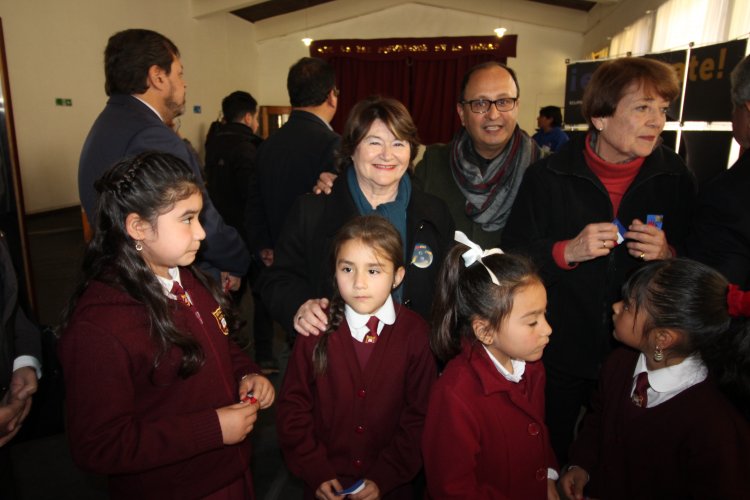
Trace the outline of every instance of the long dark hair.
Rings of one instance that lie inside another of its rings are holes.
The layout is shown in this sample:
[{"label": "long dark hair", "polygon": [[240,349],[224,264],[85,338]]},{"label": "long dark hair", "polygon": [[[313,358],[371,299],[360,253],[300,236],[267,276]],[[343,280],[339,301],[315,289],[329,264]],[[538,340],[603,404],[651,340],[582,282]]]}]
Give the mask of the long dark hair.
[{"label": "long dark hair", "polygon": [[721,389],[745,416],[750,418],[750,325],[747,317],[730,317],[727,300],[728,282],[721,274],[706,265],[688,259],[678,258],[661,261],[654,261],[638,269],[622,286],[622,296],[634,309],[634,314],[645,313],[643,335],[647,336],[657,329],[671,329],[682,333],[681,342],[669,349],[673,355],[685,356],[698,353]]},{"label": "long dark hair", "polygon": [[[135,248],[135,242],[127,232],[125,222],[128,214],[135,213],[155,227],[158,216],[171,210],[175,203],[201,191],[196,179],[188,166],[179,158],[163,153],[149,152],[120,162],[105,173],[95,184],[98,194],[95,233],[85,253],[83,261],[83,277],[63,313],[59,332],[64,335],[79,299],[92,281],[100,281],[123,291],[146,307],[151,327],[150,334],[159,348],[153,363],[154,369],[158,366],[161,357],[175,346],[183,352],[178,375],[185,378],[195,373],[204,362],[205,357],[200,345],[189,333],[179,331],[173,322],[172,313],[175,304],[167,298],[157,277]],[[222,308],[227,311],[227,300],[214,284],[194,266],[190,268],[198,280],[208,288]]]},{"label": "long dark hair", "polygon": [[464,338],[474,342],[476,338],[472,325],[472,319],[486,319],[493,327],[499,328],[504,320],[511,312],[516,292],[533,283],[542,283],[531,262],[525,257],[509,254],[495,254],[484,257],[481,261],[496,275],[499,285],[493,283],[487,270],[482,264],[477,262],[466,268],[461,255],[469,249],[464,244],[457,244],[451,249],[442,266],[432,310],[432,333],[430,339],[430,345],[434,353],[441,361],[446,362],[456,356],[461,350],[461,342]]},{"label": "long dark hair", "polygon": [[[383,217],[376,215],[369,215],[355,217],[342,226],[337,233],[333,243],[332,254],[334,268],[341,248],[346,242],[354,240],[361,241],[363,245],[370,247],[375,251],[378,257],[392,263],[395,271],[404,265],[403,247],[400,235],[393,225]],[[334,290],[328,309],[328,328],[321,336],[313,352],[313,365],[315,373],[319,375],[325,373],[327,366],[327,344],[330,335],[336,331],[345,317],[345,304],[339,292],[334,272],[333,284]]]}]

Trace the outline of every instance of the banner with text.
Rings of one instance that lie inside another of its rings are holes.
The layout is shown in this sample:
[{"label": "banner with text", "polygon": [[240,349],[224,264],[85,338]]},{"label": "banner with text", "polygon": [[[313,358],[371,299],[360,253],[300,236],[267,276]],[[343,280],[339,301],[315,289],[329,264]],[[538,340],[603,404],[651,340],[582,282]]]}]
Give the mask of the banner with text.
[{"label": "banner with text", "polygon": [[[664,62],[674,67],[681,85],[687,70],[687,83],[670,107],[667,118],[671,121],[731,121],[730,77],[731,70],[745,57],[747,39],[743,39],[691,49],[684,49],[643,56]],[[585,120],[581,113],[581,106],[584,90],[595,70],[606,61],[596,60],[569,64],[567,68],[565,99],[565,125],[585,124]],[[680,114],[680,101],[683,91],[685,96],[682,114]]]}]

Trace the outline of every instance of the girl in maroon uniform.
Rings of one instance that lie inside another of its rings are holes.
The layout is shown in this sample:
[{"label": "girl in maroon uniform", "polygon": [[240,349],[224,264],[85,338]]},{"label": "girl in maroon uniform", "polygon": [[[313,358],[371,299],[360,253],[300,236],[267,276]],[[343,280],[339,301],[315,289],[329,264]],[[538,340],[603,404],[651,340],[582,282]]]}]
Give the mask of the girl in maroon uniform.
[{"label": "girl in maroon uniform", "polygon": [[277,426],[281,447],[290,470],[306,482],[305,498],[335,500],[344,488],[363,489],[350,495],[352,500],[413,499],[411,483],[421,468],[420,441],[430,388],[438,371],[428,344],[428,325],[420,316],[392,299],[391,292],[399,286],[404,276],[404,253],[399,233],[386,219],[373,215],[354,218],[340,229],[333,244],[335,263],[335,294],[330,303],[328,329],[320,336],[297,337],[279,398]]},{"label": "girl in maroon uniform", "polygon": [[247,355],[228,336],[231,324],[225,316],[227,301],[219,289],[192,265],[205,233],[198,219],[204,199],[191,170],[180,160],[168,154],[146,153],[113,166],[96,184],[99,195],[95,234],[84,256],[84,280],[75,293],[62,324],[59,353],[65,375],[68,431],[72,455],[78,466],[108,476],[112,499],[155,498],[231,500],[253,498],[248,434],[252,430],[259,408],[269,407],[274,398],[273,387]]}]

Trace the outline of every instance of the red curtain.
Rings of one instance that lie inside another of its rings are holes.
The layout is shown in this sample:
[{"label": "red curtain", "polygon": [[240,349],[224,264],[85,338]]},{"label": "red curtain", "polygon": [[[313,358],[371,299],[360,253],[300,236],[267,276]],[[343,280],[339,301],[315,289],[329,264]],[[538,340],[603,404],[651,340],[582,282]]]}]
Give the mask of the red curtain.
[{"label": "red curtain", "polygon": [[375,40],[323,40],[313,42],[310,48],[311,56],[323,58],[334,67],[337,77],[337,85],[341,91],[337,113],[332,122],[333,128],[341,133],[351,107],[359,100],[375,94],[397,98],[409,109],[417,125],[422,143],[448,142],[460,125],[456,110],[458,92],[464,73],[473,66],[484,61],[493,60],[505,63],[508,57],[515,57],[517,35],[507,35],[500,39],[494,36],[476,37],[422,38],[379,39]]}]

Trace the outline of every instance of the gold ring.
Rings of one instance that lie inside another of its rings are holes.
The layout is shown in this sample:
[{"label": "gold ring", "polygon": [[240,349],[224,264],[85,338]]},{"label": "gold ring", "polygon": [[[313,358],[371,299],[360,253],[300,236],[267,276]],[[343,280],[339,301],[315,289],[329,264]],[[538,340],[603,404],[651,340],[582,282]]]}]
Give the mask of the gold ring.
[{"label": "gold ring", "polygon": [[606,248],[606,241],[604,240],[602,240],[602,248]]},{"label": "gold ring", "polygon": [[646,253],[642,252],[639,257],[639,259],[644,260],[645,260],[645,254]]}]

